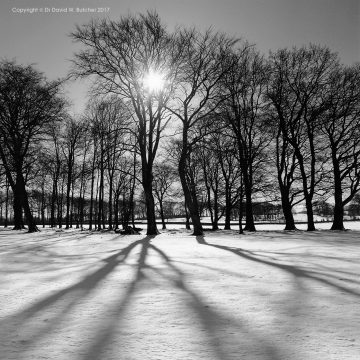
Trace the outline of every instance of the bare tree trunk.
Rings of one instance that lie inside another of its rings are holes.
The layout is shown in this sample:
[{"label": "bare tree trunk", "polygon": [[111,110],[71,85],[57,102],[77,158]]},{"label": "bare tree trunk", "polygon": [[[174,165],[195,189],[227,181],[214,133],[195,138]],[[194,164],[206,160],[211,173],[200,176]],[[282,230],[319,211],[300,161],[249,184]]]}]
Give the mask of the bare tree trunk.
[{"label": "bare tree trunk", "polygon": [[186,200],[184,205],[185,209],[185,226],[187,230],[191,230],[190,221],[190,217],[188,211],[187,205],[186,204]]},{"label": "bare tree trunk", "polygon": [[165,216],[164,217],[163,201],[161,201],[163,200],[159,201],[160,213],[162,224],[162,229],[166,229]]},{"label": "bare tree trunk", "polygon": [[157,228],[156,221],[155,207],[155,203],[153,195],[152,183],[151,174],[146,174],[147,172],[145,171],[145,176],[143,176],[143,185],[145,196],[146,209],[147,219],[147,235],[156,235],[159,233]]},{"label": "bare tree trunk", "polygon": [[[95,197],[95,203],[94,210],[95,208],[94,221],[94,228],[97,230],[99,230],[98,227],[98,222],[97,224],[98,216],[98,203],[99,185],[99,177],[97,176],[96,188]],[[100,225],[100,229],[101,229],[101,223]]]},{"label": "bare tree trunk", "polygon": [[58,187],[57,180],[56,182],[54,178],[53,180],[52,189],[51,201],[50,212],[50,227],[53,228],[56,226],[55,215],[55,211],[57,196],[57,185]]},{"label": "bare tree trunk", "polygon": [[314,220],[312,202],[308,195],[305,200],[306,207],[307,213],[307,222],[308,224],[307,231],[314,231],[316,230]]},{"label": "bare tree trunk", "polygon": [[188,131],[184,123],[183,133],[183,137],[181,153],[178,168],[179,175],[185,199],[185,203],[192,221],[193,229],[193,235],[199,236],[204,234],[203,229],[200,218],[199,212],[199,208],[196,194],[194,186],[194,183],[191,190],[190,185],[187,181],[187,174],[186,174],[188,167],[187,168],[188,154],[188,142],[187,133]]},{"label": "bare tree trunk", "polygon": [[285,220],[285,229],[283,230],[296,230],[296,227],[292,211],[292,207],[289,200],[289,194],[286,188],[281,188],[281,185],[280,187],[282,207],[282,208]]},{"label": "bare tree trunk", "polygon": [[22,212],[22,208],[21,193],[19,193],[18,183],[17,185],[15,182],[15,185],[13,189],[13,205],[14,221],[14,225],[13,230],[20,230],[24,229],[24,225]]},{"label": "bare tree trunk", "polygon": [[119,227],[119,193],[117,192],[115,193],[114,204],[114,228],[116,231]]},{"label": "bare tree trunk", "polygon": [[331,230],[345,230],[344,224],[343,222],[344,210],[342,204],[339,205],[339,203],[335,203],[333,215],[334,215],[333,222],[331,228]]},{"label": "bare tree trunk", "polygon": [[90,200],[89,219],[89,230],[92,230],[93,221],[94,195],[94,190],[95,172],[95,149],[94,151],[92,164],[91,177],[91,181]]},{"label": "bare tree trunk", "polygon": [[217,231],[215,230],[219,230],[218,222],[219,218],[219,208],[218,199],[217,188],[215,192],[214,190],[214,217],[212,225],[212,230]]},{"label": "bare tree trunk", "polygon": [[61,191],[60,196],[58,196],[57,216],[58,220],[58,224],[59,228],[62,228],[63,222],[63,209],[64,191],[64,184],[65,180],[63,175],[62,177],[61,184]]},{"label": "bare tree trunk", "polygon": [[109,179],[109,189],[108,208],[109,208],[108,215],[108,229],[111,230],[113,229],[113,223],[112,219],[113,215],[113,176],[110,176]]},{"label": "bare tree trunk", "polygon": [[193,235],[203,235],[203,230],[199,214],[199,209],[197,199],[196,197],[193,197],[193,195],[188,187],[188,185],[186,181],[186,175],[180,171],[180,176],[183,192],[184,192],[185,200],[186,205],[189,212],[189,215],[192,221],[193,229]]},{"label": "bare tree trunk", "polygon": [[66,224],[65,228],[68,229],[70,226],[70,208],[71,198],[70,200],[71,194],[72,174],[72,162],[70,158],[73,155],[69,154],[69,159],[67,167],[68,175],[67,173],[67,178],[66,197],[66,216],[65,220]]},{"label": "bare tree trunk", "polygon": [[98,205],[97,224],[97,230],[101,230],[102,228],[103,206],[103,197],[102,199],[103,194],[103,190],[104,182],[103,184],[104,179],[103,177],[104,175],[102,162],[101,161],[99,172],[100,170],[99,178],[98,197]]},{"label": "bare tree trunk", "polygon": [[8,215],[9,197],[9,184],[7,178],[5,180],[6,191],[5,206],[5,214],[4,227],[6,228],[8,225]]},{"label": "bare tree trunk", "polygon": [[344,207],[343,205],[342,194],[341,177],[338,162],[336,161],[336,157],[333,156],[333,163],[334,185],[334,198],[335,202],[333,216],[334,216],[332,225],[331,230],[345,230],[343,221],[344,211]]},{"label": "bare tree trunk", "polygon": [[244,182],[245,198],[246,202],[245,205],[246,221],[244,230],[253,232],[256,231],[254,220],[253,212],[252,195],[252,190],[251,181],[249,178],[249,174],[245,173],[243,173]]},{"label": "bare tree trunk", "polygon": [[230,187],[226,185],[225,194],[225,224],[224,229],[226,230],[230,230],[231,228],[231,215],[233,207],[232,199],[231,196],[231,192]]},{"label": "bare tree trunk", "polygon": [[132,183],[130,182],[131,191],[130,194],[130,201],[131,211],[131,215],[132,225],[134,229],[135,227],[135,206],[134,199],[136,180],[136,152],[134,152],[133,165]]},{"label": "bare tree trunk", "polygon": [[[305,170],[305,168],[302,154],[300,152],[301,151],[297,149],[299,148],[295,149],[300,168],[302,178],[304,198],[305,198],[305,203],[307,214],[307,231],[314,231],[316,230],[314,222],[314,218],[312,202],[313,195],[314,189],[312,188],[313,184],[313,182],[311,185],[309,190],[308,186],[307,179],[309,175]],[[314,174],[314,170],[312,167],[310,176],[313,178]]]},{"label": "bare tree trunk", "polygon": [[41,201],[41,215],[42,227],[45,228],[45,194],[44,183],[42,184]]},{"label": "bare tree trunk", "polygon": [[39,231],[39,230],[36,225],[36,223],[31,212],[29,204],[28,195],[25,186],[25,181],[23,176],[22,173],[17,173],[16,186],[18,195],[19,195],[21,200],[20,201],[21,207],[23,208],[29,233]]},{"label": "bare tree trunk", "polygon": [[69,225],[71,229],[73,226],[73,220],[75,210],[74,209],[74,189],[75,183],[74,181],[72,182],[71,193],[70,210],[70,218]]},{"label": "bare tree trunk", "polygon": [[239,200],[239,234],[243,234],[244,230],[243,229],[242,219],[243,213],[243,197],[241,196]]},{"label": "bare tree trunk", "polygon": [[243,229],[242,223],[243,209],[243,177],[241,173],[240,178],[240,183],[239,200],[239,234],[243,234],[244,230]]}]

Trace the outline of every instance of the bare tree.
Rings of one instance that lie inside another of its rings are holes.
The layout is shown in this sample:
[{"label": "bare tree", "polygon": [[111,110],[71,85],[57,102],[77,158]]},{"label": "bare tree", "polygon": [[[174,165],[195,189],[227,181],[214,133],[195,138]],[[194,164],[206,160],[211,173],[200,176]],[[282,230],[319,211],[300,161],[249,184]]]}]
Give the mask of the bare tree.
[{"label": "bare tree", "polygon": [[321,117],[330,104],[324,98],[331,74],[338,65],[337,56],[328,49],[313,45],[291,50],[283,49],[271,55],[272,71],[275,77],[276,88],[274,92],[269,94],[273,106],[276,113],[280,128],[286,144],[290,144],[296,157],[301,175],[303,192],[307,211],[308,231],[315,230],[312,202],[318,187],[322,182],[326,174],[325,168],[326,162],[326,147],[320,132]]},{"label": "bare tree", "polygon": [[209,141],[213,150],[212,154],[220,166],[221,172],[219,175],[222,178],[223,186],[222,190],[224,199],[223,202],[223,211],[225,218],[225,230],[231,230],[231,215],[240,198],[240,190],[241,184],[240,180],[241,176],[241,171],[237,148],[237,144],[229,129],[223,129],[215,132],[210,136]]},{"label": "bare tree", "polygon": [[223,180],[221,172],[221,166],[216,153],[212,147],[202,143],[195,152],[198,156],[198,160],[202,173],[206,196],[206,207],[209,212],[212,225],[212,230],[218,230],[219,228],[218,224],[219,220],[223,214],[225,208],[221,205],[221,201],[223,190]]},{"label": "bare tree", "polygon": [[148,13],[144,15],[123,17],[117,22],[109,20],[93,21],[86,25],[77,28],[72,35],[73,39],[83,44],[85,49],[76,53],[74,63],[74,73],[78,76],[95,76],[97,83],[96,89],[98,93],[106,94],[114,94],[125,100],[132,109],[137,128],[136,134],[142,165],[142,183],[146,197],[147,217],[147,234],[157,234],[155,214],[155,206],[153,194],[153,179],[152,168],[158,148],[161,134],[166,124],[164,120],[164,108],[169,94],[168,87],[153,89],[145,84],[146,77],[156,77],[156,81],[166,83],[171,76],[172,58],[169,54],[172,43],[171,39],[156,13]]},{"label": "bare tree", "polygon": [[266,109],[267,105],[264,99],[269,77],[269,70],[264,58],[252,47],[246,45],[237,51],[232,53],[230,60],[232,67],[223,83],[223,90],[227,96],[227,100],[225,108],[230,128],[231,128],[237,143],[238,153],[244,186],[246,222],[244,230],[255,231],[255,227],[253,213],[253,207],[254,179],[263,162],[262,158],[271,139],[267,130],[266,122],[267,118]]},{"label": "bare tree", "polygon": [[71,191],[73,188],[75,180],[75,167],[77,156],[78,156],[83,144],[83,137],[85,129],[85,125],[82,121],[72,118],[68,118],[65,127],[63,137],[63,145],[62,147],[66,163],[67,178],[66,187],[66,216],[65,220],[66,224],[66,229],[71,228],[71,220],[70,222],[72,201]]},{"label": "bare tree", "polygon": [[199,127],[201,122],[217,110],[224,98],[219,94],[217,85],[225,75],[228,69],[225,60],[230,49],[236,44],[236,40],[219,33],[214,33],[210,30],[202,34],[195,29],[179,31],[177,35],[177,46],[181,51],[181,60],[177,69],[177,75],[174,86],[175,87],[173,100],[168,107],[169,111],[181,121],[181,142],[178,169],[185,200],[193,225],[194,235],[202,235],[203,231],[199,211],[199,205],[196,193],[196,188],[189,177],[189,170],[192,149],[204,134],[199,134]]},{"label": "bare tree", "polygon": [[130,127],[130,115],[127,108],[124,105],[119,99],[114,98],[114,99],[102,103],[104,112],[101,118],[102,124],[106,128],[105,141],[106,165],[108,185],[108,202],[109,212],[108,221],[110,231],[113,227],[113,223],[114,181],[116,174],[120,170],[118,167],[119,161],[118,161],[129,148],[135,146],[129,142],[131,142],[129,133]]},{"label": "bare tree", "polygon": [[10,212],[9,205],[11,201],[10,186],[4,172],[3,173],[1,163],[0,164],[0,199],[1,215],[0,217],[3,222],[5,228],[8,226],[9,222],[9,218]]},{"label": "bare tree", "polygon": [[48,82],[41,73],[30,66],[22,66],[10,61],[1,61],[0,66],[0,156],[10,185],[14,195],[14,213],[15,229],[23,228],[22,210],[24,210],[29,233],[38,231],[30,208],[26,186],[26,173],[31,167],[29,159],[34,148],[46,133],[48,124],[58,119],[64,108],[64,102],[59,98],[60,82]]},{"label": "bare tree", "polygon": [[172,195],[172,188],[176,180],[176,174],[175,169],[170,166],[166,164],[162,163],[156,163],[154,169],[154,194],[158,203],[160,216],[162,223],[162,229],[166,229],[164,203],[165,198]]},{"label": "bare tree", "polygon": [[341,68],[334,72],[325,101],[329,101],[329,108],[323,116],[322,129],[327,138],[327,144],[330,149],[332,166],[334,198],[335,204],[334,208],[332,230],[344,230],[343,218],[344,214],[344,207],[352,200],[359,190],[360,186],[360,65],[346,68]]},{"label": "bare tree", "polygon": [[285,230],[296,230],[296,227],[293,214],[293,207],[305,199],[301,194],[303,193],[299,184],[300,177],[299,172],[299,165],[294,150],[290,145],[287,139],[282,136],[281,130],[278,127],[275,142],[275,157],[278,183],[280,191],[282,208],[285,220]]},{"label": "bare tree", "polygon": [[[296,230],[295,219],[294,221],[293,210],[294,206],[298,204],[304,200],[301,184],[301,176],[299,172],[299,164],[293,148],[285,136],[283,136],[282,131],[278,117],[278,113],[271,107],[269,110],[270,125],[274,134],[273,138],[274,138],[270,146],[269,151],[272,155],[269,160],[270,160],[270,168],[276,168],[276,176],[274,176],[274,185],[276,182],[278,186],[272,185],[272,199],[276,201],[281,201],[283,214],[285,221],[285,230]],[[279,96],[278,93],[282,91],[282,85],[273,78],[269,84],[268,95],[270,99]],[[280,198],[279,200],[278,189],[280,192]]]}]

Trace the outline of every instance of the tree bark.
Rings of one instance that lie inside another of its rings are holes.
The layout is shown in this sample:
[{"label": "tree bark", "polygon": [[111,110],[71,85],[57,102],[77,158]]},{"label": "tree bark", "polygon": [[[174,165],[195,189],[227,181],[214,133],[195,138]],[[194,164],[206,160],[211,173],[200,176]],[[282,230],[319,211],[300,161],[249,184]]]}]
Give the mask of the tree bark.
[{"label": "tree bark", "polygon": [[225,223],[224,230],[231,230],[231,213],[232,207],[228,207],[228,203],[226,200],[225,217]]},{"label": "tree bark", "polygon": [[182,147],[178,166],[178,170],[181,184],[185,199],[185,205],[189,212],[190,217],[192,221],[193,229],[193,235],[200,236],[204,234],[203,228],[201,222],[199,212],[199,207],[196,194],[195,188],[195,184],[192,184],[192,190],[189,185],[187,181],[187,173],[188,150],[188,128],[184,122],[182,142]]},{"label": "tree bark", "polygon": [[41,201],[41,217],[42,227],[45,228],[45,193],[44,184],[42,184]]},{"label": "tree bark", "polygon": [[20,201],[21,207],[23,208],[28,228],[28,232],[30,233],[39,231],[39,230],[36,225],[36,223],[31,212],[28,199],[28,195],[25,186],[25,181],[22,173],[18,173],[17,176],[16,184],[18,195],[19,195],[21,200]]},{"label": "tree bark", "polygon": [[22,208],[21,195],[19,191],[19,188],[17,183],[15,183],[13,190],[13,203],[14,221],[14,225],[13,230],[20,230],[24,229],[24,225],[22,213]]},{"label": "tree bark", "polygon": [[333,216],[334,214],[333,224],[332,222],[331,230],[345,230],[343,219],[344,212],[342,204],[335,203],[334,210]]},{"label": "tree bark", "polygon": [[245,204],[245,212],[246,218],[244,230],[252,232],[256,231],[254,220],[253,212],[252,197],[252,189],[251,182],[247,173],[243,173],[244,184],[245,196],[246,203]]},{"label": "tree bark", "polygon": [[185,203],[189,212],[190,217],[192,221],[193,227],[193,235],[199,236],[204,234],[199,214],[199,208],[197,199],[196,194],[192,194],[192,192],[189,187],[187,183],[186,174],[186,152],[183,151],[181,158],[179,162],[179,175],[184,195],[185,199]]},{"label": "tree bark", "polygon": [[282,208],[285,220],[285,229],[283,230],[296,230],[296,227],[292,211],[292,208],[289,199],[289,195],[286,189],[280,189],[281,195]]},{"label": "tree bark", "polygon": [[4,227],[6,228],[8,225],[8,221],[9,203],[9,184],[7,179],[5,179],[6,183],[6,191],[5,208],[5,214]]},{"label": "tree bark", "polygon": [[332,225],[331,230],[345,230],[344,223],[343,225],[344,207],[342,197],[342,193],[341,178],[339,166],[338,162],[336,160],[336,155],[333,155],[333,164],[334,186],[334,198],[335,202],[333,216],[334,216]]},{"label": "tree bark", "polygon": [[94,190],[95,172],[95,166],[96,152],[94,148],[93,160],[92,163],[91,182],[90,197],[90,201],[89,220],[89,230],[92,230],[93,220],[93,213],[94,195]]},{"label": "tree bark", "polygon": [[187,209],[186,201],[184,205],[185,209],[185,226],[187,230],[191,230],[190,221],[190,217],[188,211],[188,207]]},{"label": "tree bark", "polygon": [[121,195],[117,192],[115,193],[114,202],[114,228],[116,231],[119,227],[119,195]]},{"label": "tree bark", "polygon": [[314,220],[312,202],[308,195],[305,200],[307,213],[307,231],[314,231],[316,230]]},{"label": "tree bark", "polygon": [[99,232],[102,228],[103,208],[103,194],[104,178],[104,174],[102,160],[101,161],[99,172],[100,172],[99,177],[98,196],[98,204],[97,223],[97,229]]},{"label": "tree bark", "polygon": [[147,235],[156,235],[159,233],[157,227],[156,222],[155,203],[153,195],[152,182],[152,175],[150,171],[144,168],[143,173],[143,187],[145,195],[145,199],[147,219]]},{"label": "tree bark", "polygon": [[113,190],[113,176],[109,176],[109,194],[108,203],[109,201],[108,208],[109,208],[108,215],[108,229],[111,230],[113,229]]},{"label": "tree bark", "polygon": [[226,183],[225,190],[225,224],[224,229],[226,230],[230,230],[231,228],[231,212],[233,207],[232,205],[231,196],[231,192],[230,187],[228,183],[228,179],[225,179]]},{"label": "tree bark", "polygon": [[241,196],[239,200],[239,234],[243,234],[244,231],[243,226],[242,220],[243,212],[243,197]]},{"label": "tree bark", "polygon": [[53,228],[56,226],[55,215],[55,209],[57,197],[57,180],[56,182],[54,178],[53,180],[52,189],[51,201],[50,212],[50,227]]},{"label": "tree bark", "polygon": [[165,216],[164,217],[163,203],[162,198],[160,202],[159,201],[160,213],[162,224],[162,229],[166,229]]},{"label": "tree bark", "polygon": [[72,158],[72,153],[69,153],[69,158],[67,166],[68,173],[67,176],[66,197],[66,216],[65,221],[66,225],[65,228],[68,229],[69,229],[70,225],[70,216],[71,198],[71,194],[72,174],[72,163],[73,165]]}]

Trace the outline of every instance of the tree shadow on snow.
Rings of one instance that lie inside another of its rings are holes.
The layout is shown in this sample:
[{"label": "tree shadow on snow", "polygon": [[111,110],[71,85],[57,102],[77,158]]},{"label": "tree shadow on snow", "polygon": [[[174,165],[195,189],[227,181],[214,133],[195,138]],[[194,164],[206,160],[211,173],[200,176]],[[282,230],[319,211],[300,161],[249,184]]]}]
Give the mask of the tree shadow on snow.
[{"label": "tree shadow on snow", "polygon": [[[115,340],[117,341],[115,348],[117,352],[116,358],[123,358],[121,352],[121,332],[120,339],[114,339],[117,330],[121,326],[120,321],[122,316],[127,310],[131,309],[133,296],[136,291],[141,291],[144,285],[157,287],[157,278],[165,279],[170,286],[176,289],[185,296],[187,308],[194,314],[199,328],[203,329],[212,358],[219,360],[231,360],[240,358],[240,353],[251,353],[254,349],[262,355],[257,359],[272,360],[277,360],[281,358],[276,347],[265,336],[253,331],[240,319],[235,319],[230,315],[226,315],[208,305],[187,283],[185,275],[180,269],[173,264],[169,256],[158,247],[151,243],[154,237],[148,236],[134,242],[112,255],[101,260],[101,264],[96,270],[85,276],[81,280],[38,301],[13,315],[6,317],[0,321],[0,330],[3,339],[11,337],[8,342],[18,341],[20,345],[16,355],[10,353],[13,359],[27,359],[27,353],[39,343],[43,338],[56,333],[58,327],[64,324],[79,304],[86,300],[93,291],[118,267],[124,263],[134,249],[139,249],[138,257],[134,267],[135,275],[125,288],[120,282],[119,288],[125,289],[116,301],[105,311],[110,311],[112,316],[105,317],[91,329],[91,345],[84,348],[72,348],[73,353],[77,354],[77,358],[83,360],[95,360],[102,359]],[[147,263],[148,254],[151,249],[162,261],[162,266],[157,266]],[[203,244],[217,247],[237,253],[237,250],[209,244],[202,238],[198,238],[198,242]],[[232,330],[229,336],[237,340],[227,344],[222,332]],[[238,255],[252,259],[252,255],[239,252]],[[17,334],[20,339],[14,341],[13,334]],[[286,270],[296,272],[290,266]],[[48,341],[51,347],[51,336]],[[150,307],[143,311],[151,311]],[[7,356],[6,351],[3,355]]]},{"label": "tree shadow on snow", "polygon": [[[260,242],[265,238],[268,240],[273,240],[277,242],[284,240],[286,241],[290,238],[299,240],[300,243],[314,242],[316,243],[330,245],[344,245],[342,244],[359,246],[360,232],[359,230],[351,230],[341,231],[326,229],[318,229],[314,231],[300,230],[299,229],[294,231],[276,230],[260,230],[254,233],[247,233],[247,237],[251,237],[251,241],[256,241],[258,238]],[[346,234],[346,237],[343,236]]]},{"label": "tree shadow on snow", "polygon": [[[140,242],[141,249],[136,266],[136,275],[134,279],[128,287],[126,293],[113,311],[114,316],[97,329],[98,334],[89,349],[81,358],[81,360],[97,360],[104,357],[104,352],[108,343],[110,343],[115,331],[119,326],[119,320],[121,316],[131,304],[132,295],[137,291],[141,292],[142,287],[148,285],[157,286],[157,279],[161,278],[166,280],[170,283],[172,288],[175,288],[186,295],[186,304],[189,310],[194,314],[197,321],[197,325],[206,332],[206,337],[211,345],[211,349],[207,349],[211,354],[213,359],[222,360],[233,360],[239,358],[238,351],[228,350],[228,344],[222,342],[223,332],[226,327],[235,330],[236,343],[239,351],[243,340],[241,337],[244,331],[249,338],[246,341],[245,345],[248,349],[243,349],[245,353],[250,352],[249,347],[256,349],[262,353],[262,359],[267,360],[279,360],[280,357],[277,350],[270,341],[247,329],[245,331],[245,325],[234,319],[230,316],[222,314],[209,306],[186,282],[185,275],[179,268],[174,265],[170,257],[158,247],[151,243],[151,237]],[[153,266],[146,262],[148,255],[150,249],[155,252],[165,265],[161,267]],[[122,358],[120,341],[119,358]],[[143,311],[152,311],[148,308]]]},{"label": "tree shadow on snow", "polygon": [[137,245],[149,242],[152,237],[148,237],[134,242],[112,255],[102,260],[101,263],[105,262],[105,265],[101,265],[97,270],[87,275],[76,283],[52,294],[48,296],[19,312],[0,321],[0,336],[3,340],[6,335],[19,333],[25,335],[27,340],[20,339],[21,347],[20,354],[25,352],[44,336],[52,332],[59,324],[63,322],[67,315],[101,283],[116,267],[124,262],[131,252]]},{"label": "tree shadow on snow", "polygon": [[[196,239],[199,244],[210,246],[233,253],[247,260],[283,270],[288,273],[292,274],[296,278],[301,278],[316,281],[322,284],[353,296],[360,297],[360,292],[346,287],[333,281],[336,280],[344,280],[339,278],[339,276],[342,272],[331,274],[328,272],[321,272],[308,269],[293,265],[283,264],[277,261],[276,257],[272,256],[277,253],[262,251],[261,252],[247,250],[240,248],[208,243],[203,236],[197,236]],[[349,280],[349,282],[357,282]],[[341,257],[337,258],[341,260]]]}]

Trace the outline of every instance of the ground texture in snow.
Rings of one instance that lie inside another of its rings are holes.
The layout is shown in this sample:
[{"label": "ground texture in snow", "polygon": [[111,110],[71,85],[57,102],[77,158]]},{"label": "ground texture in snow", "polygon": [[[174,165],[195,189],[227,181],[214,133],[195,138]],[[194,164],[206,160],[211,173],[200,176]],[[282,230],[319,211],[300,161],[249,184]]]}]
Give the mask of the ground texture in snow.
[{"label": "ground texture in snow", "polygon": [[143,235],[123,236],[112,233],[99,233],[45,230],[35,234],[0,230],[0,342],[0,359],[5,360],[38,360],[42,359],[63,360],[141,360],[145,359],[154,360],[237,360],[241,359],[288,360],[360,359],[360,231],[334,232],[322,230],[311,233],[305,232],[261,231],[241,237],[233,231],[208,232],[204,237],[193,237],[190,233],[170,230],[154,238]]}]

